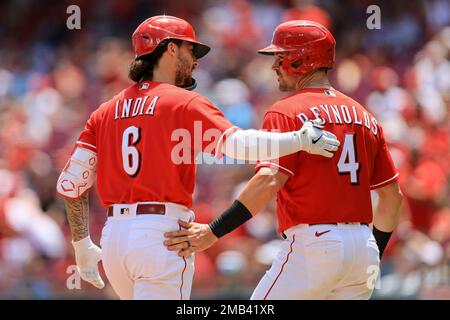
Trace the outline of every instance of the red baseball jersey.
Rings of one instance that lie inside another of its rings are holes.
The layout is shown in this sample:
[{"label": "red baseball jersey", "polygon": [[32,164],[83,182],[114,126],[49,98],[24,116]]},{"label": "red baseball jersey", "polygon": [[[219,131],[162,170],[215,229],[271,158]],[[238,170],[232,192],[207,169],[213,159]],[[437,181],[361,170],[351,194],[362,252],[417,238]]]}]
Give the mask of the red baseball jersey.
[{"label": "red baseball jersey", "polygon": [[132,203],[149,201],[170,202],[192,207],[192,197],[194,190],[196,170],[195,158],[200,151],[207,152],[220,157],[218,144],[222,142],[226,135],[236,129],[210,101],[195,92],[188,91],[166,83],[152,82],[140,82],[126,89],[93,112],[76,144],[98,153],[97,184],[99,195],[104,206],[119,203]]},{"label": "red baseball jersey", "polygon": [[370,190],[385,186],[398,179],[398,174],[386,145],[381,127],[373,116],[357,102],[334,89],[305,88],[277,102],[266,112],[262,128],[269,131],[276,130],[283,132],[299,130],[305,121],[319,117],[326,121],[324,129],[334,133],[342,144],[332,159],[316,155],[311,155],[303,151],[268,162],[261,162],[257,164],[256,170],[262,167],[275,167],[291,177],[277,194],[277,211],[280,233],[293,225],[302,224],[349,222],[361,222],[370,223],[372,219],[372,208]]}]

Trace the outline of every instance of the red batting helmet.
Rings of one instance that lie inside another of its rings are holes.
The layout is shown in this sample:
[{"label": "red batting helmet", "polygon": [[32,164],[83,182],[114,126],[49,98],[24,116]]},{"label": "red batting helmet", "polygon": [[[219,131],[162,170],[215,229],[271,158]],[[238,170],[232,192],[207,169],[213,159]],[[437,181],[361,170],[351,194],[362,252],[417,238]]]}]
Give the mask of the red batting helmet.
[{"label": "red batting helmet", "polygon": [[202,57],[208,53],[211,47],[197,41],[193,27],[186,21],[176,17],[163,15],[161,16],[154,16],[147,19],[139,25],[132,35],[132,41],[136,59],[145,55],[152,53],[160,43],[167,39],[177,39],[191,42],[194,46],[193,53],[197,59]]},{"label": "red batting helmet", "polygon": [[333,36],[325,27],[318,23],[306,20],[293,20],[282,23],[275,29],[271,44],[265,48],[258,51],[260,54],[272,55],[276,53],[285,53],[283,60],[282,67],[288,72],[293,74],[300,75],[310,72],[319,68],[333,68],[335,57],[335,48],[336,42]]}]

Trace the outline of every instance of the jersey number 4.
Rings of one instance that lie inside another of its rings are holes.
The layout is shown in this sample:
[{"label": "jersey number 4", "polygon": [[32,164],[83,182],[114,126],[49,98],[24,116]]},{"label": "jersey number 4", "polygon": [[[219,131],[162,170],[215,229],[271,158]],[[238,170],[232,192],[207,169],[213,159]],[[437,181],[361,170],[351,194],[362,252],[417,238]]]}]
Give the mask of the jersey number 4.
[{"label": "jersey number 4", "polygon": [[338,169],[340,175],[350,174],[350,181],[352,185],[359,185],[359,179],[360,163],[357,162],[356,137],[354,133],[350,134],[346,134],[342,152],[339,160],[337,165]]},{"label": "jersey number 4", "polygon": [[133,126],[129,126],[124,132],[122,138],[122,157],[123,167],[126,173],[131,177],[135,177],[139,172],[141,165],[141,156],[136,146],[139,142],[141,137],[141,132],[140,128]]}]

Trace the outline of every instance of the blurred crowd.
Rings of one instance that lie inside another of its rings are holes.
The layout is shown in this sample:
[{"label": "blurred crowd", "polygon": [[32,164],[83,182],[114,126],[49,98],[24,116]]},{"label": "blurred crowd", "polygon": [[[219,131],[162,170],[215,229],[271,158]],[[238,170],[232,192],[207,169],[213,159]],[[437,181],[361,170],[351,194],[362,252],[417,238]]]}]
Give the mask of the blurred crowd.
[{"label": "blurred crowd", "polygon": [[[130,37],[137,25],[147,17],[165,13],[186,19],[194,25],[199,40],[212,46],[212,52],[201,60],[194,74],[198,84],[197,90],[218,105],[229,119],[241,128],[259,128],[266,108],[281,97],[271,67],[272,59],[256,54],[256,50],[269,43],[276,25],[288,19],[307,19],[320,22],[332,31],[337,41],[336,68],[330,73],[333,86],[365,105],[382,124],[388,144],[400,174],[400,183],[405,199],[402,208],[402,220],[385,253],[381,273],[373,298],[450,299],[450,2],[443,0],[358,1],[219,0],[163,1],[131,0],[87,1],[0,1],[0,188],[0,299],[86,298],[115,299],[110,286],[100,291],[78,280],[74,272],[74,257],[63,201],[55,193],[56,180],[90,113],[132,82],[126,78],[128,66],[133,59]],[[197,254],[192,298],[216,299],[225,298],[247,299],[276,254],[280,238],[276,231],[275,203],[273,201],[264,211],[206,251]],[[208,222],[226,208],[253,174],[253,165],[204,165],[199,165],[194,205],[197,222]],[[93,189],[90,200],[90,231],[94,242],[98,243],[106,213]],[[76,3],[81,9],[81,30],[68,30],[66,7]],[[377,3],[381,10],[381,29],[368,30],[366,8]],[[375,207],[377,202],[375,193],[372,200]]]}]

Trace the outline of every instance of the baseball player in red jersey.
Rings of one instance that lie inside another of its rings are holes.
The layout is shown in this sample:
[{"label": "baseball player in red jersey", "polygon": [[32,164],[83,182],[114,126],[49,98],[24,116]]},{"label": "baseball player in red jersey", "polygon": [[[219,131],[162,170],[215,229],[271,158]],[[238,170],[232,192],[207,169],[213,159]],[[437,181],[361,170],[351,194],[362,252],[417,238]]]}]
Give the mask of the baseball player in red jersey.
[{"label": "baseball player in red jersey", "polygon": [[[192,26],[184,20],[169,16],[155,16],[144,21],[133,34],[133,46],[136,56],[130,67],[129,76],[136,83],[121,92],[92,113],[74,148],[71,157],[57,181],[57,191],[66,198],[67,217],[71,228],[77,266],[82,278],[100,289],[105,285],[98,272],[97,264],[101,258],[106,274],[113,288],[121,299],[189,299],[194,268],[193,257],[181,258],[174,252],[168,252],[163,245],[163,233],[178,227],[177,220],[190,222],[195,219],[191,209],[195,182],[196,156],[201,152],[207,152],[220,157],[222,153],[230,157],[244,160],[273,159],[302,150],[330,158],[340,145],[333,134],[320,130],[314,122],[309,122],[299,130],[287,133],[272,133],[254,130],[241,130],[229,122],[218,109],[202,96],[189,90],[196,86],[191,74],[199,59],[209,52],[209,47],[197,41]],[[102,231],[101,249],[91,241],[88,226],[88,191],[96,181],[101,202],[107,209],[108,218]],[[258,145],[271,142],[277,147],[259,154]]]},{"label": "baseball player in red jersey", "polygon": [[[367,299],[371,296],[381,256],[392,232],[398,223],[401,194],[397,183],[398,175],[385,142],[381,126],[373,116],[358,103],[330,86],[326,73],[334,65],[335,49],[335,40],[329,31],[321,25],[310,21],[295,20],[283,23],[276,28],[271,44],[258,53],[274,56],[273,70],[277,73],[280,90],[293,92],[269,108],[265,115],[263,128],[269,130],[276,128],[284,132],[300,128],[305,121],[319,117],[323,120],[325,129],[335,134],[341,142],[341,148],[331,160],[301,152],[282,157],[275,163],[271,161],[262,161],[257,164],[256,173],[231,207],[209,225],[179,222],[187,230],[167,232],[165,244],[170,250],[179,251],[179,256],[187,256],[192,252],[204,250],[220,238],[258,213],[277,192],[278,230],[285,239],[275,260],[256,288],[251,299]],[[379,196],[379,205],[373,216],[370,190],[376,190]],[[368,227],[373,221],[373,233]]]}]

